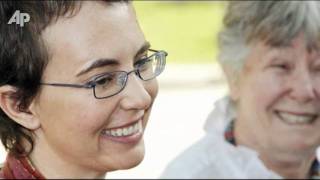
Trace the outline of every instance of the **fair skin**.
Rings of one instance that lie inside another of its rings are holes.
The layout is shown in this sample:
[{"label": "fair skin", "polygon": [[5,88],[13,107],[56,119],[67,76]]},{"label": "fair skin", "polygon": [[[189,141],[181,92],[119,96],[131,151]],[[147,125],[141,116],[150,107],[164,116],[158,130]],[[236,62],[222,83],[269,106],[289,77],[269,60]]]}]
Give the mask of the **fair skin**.
[{"label": "fair skin", "polygon": [[[92,89],[67,88],[47,86],[42,86],[40,91],[32,102],[26,114],[19,115],[12,113],[12,118],[33,132],[35,145],[30,157],[31,163],[47,178],[104,178],[107,172],[122,169],[132,168],[141,162],[144,156],[143,132],[147,123],[153,102],[158,92],[157,80],[142,81],[134,73],[130,73],[126,87],[117,95],[104,99],[94,99]],[[97,74],[119,70],[128,71],[133,70],[135,62],[146,56],[148,45],[140,28],[137,23],[135,13],[131,4],[119,3],[107,5],[102,2],[90,2],[84,2],[79,12],[71,18],[60,18],[43,31],[42,36],[50,53],[50,60],[44,71],[42,81],[46,82],[78,84],[83,84]],[[112,137],[105,134],[106,130],[116,130],[142,122],[142,130],[131,136]],[[108,65],[104,64],[78,75],[99,59],[112,59],[113,63]],[[1,93],[12,89],[3,87]]]},{"label": "fair skin", "polygon": [[310,168],[315,158],[315,151],[320,142],[320,136],[319,132],[320,124],[320,118],[319,114],[320,110],[320,55],[318,51],[314,50],[307,50],[306,43],[302,32],[298,37],[295,38],[289,46],[283,47],[271,47],[260,41],[250,46],[251,50],[247,58],[238,82],[231,85],[231,97],[237,102],[237,120],[235,126],[235,136],[238,144],[247,146],[256,150],[268,168],[272,169],[280,175],[286,178],[307,178],[309,175]]}]

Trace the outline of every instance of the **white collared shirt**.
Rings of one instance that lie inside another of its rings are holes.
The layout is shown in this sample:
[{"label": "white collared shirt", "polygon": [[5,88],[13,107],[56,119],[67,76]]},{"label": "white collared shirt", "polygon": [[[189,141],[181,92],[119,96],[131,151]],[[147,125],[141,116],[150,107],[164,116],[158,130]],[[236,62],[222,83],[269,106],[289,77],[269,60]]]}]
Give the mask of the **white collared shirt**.
[{"label": "white collared shirt", "polygon": [[233,146],[225,140],[224,133],[227,126],[235,117],[235,112],[229,97],[225,97],[215,103],[215,107],[208,117],[204,127],[206,134],[204,137],[187,149],[170,163],[160,177],[161,178],[184,178],[188,179],[195,178],[199,179],[204,178],[208,179],[213,178],[230,178],[259,179],[257,178],[277,179],[281,178],[280,176],[265,167],[263,163],[258,157],[257,152],[244,146]]}]

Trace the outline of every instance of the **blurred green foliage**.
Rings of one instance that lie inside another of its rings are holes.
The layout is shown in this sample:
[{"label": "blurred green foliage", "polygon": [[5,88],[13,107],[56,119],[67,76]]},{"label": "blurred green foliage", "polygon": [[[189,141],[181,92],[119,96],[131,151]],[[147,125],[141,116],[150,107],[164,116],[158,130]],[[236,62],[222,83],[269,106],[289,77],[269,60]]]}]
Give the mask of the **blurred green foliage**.
[{"label": "blurred green foliage", "polygon": [[144,32],[148,41],[152,44],[152,48],[166,50],[169,54],[168,63],[214,63],[217,55],[217,33],[222,27],[222,21],[226,5],[226,2],[222,1],[134,1],[134,4],[140,25]]}]

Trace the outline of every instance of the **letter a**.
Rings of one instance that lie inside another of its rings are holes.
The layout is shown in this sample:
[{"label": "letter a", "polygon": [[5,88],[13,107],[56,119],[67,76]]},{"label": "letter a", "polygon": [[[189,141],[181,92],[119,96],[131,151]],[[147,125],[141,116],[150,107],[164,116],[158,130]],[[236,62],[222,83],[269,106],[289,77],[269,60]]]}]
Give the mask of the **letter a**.
[{"label": "letter a", "polygon": [[18,10],[16,10],[12,17],[10,19],[8,23],[8,24],[12,24],[14,21],[16,24],[20,24],[19,19],[20,11]]}]

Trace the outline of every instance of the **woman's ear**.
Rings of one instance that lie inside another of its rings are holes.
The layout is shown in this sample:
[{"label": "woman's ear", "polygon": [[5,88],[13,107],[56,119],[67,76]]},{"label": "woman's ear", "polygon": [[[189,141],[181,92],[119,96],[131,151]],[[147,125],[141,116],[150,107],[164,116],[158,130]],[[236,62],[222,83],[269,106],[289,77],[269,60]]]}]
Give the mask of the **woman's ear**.
[{"label": "woman's ear", "polygon": [[0,107],[2,110],[6,115],[17,123],[26,128],[31,130],[35,130],[39,128],[40,126],[40,122],[38,118],[36,117],[34,112],[30,110],[30,106],[25,108],[26,109],[21,109],[19,106],[20,103],[18,98],[16,96],[17,89],[12,86],[6,85],[0,87]]}]

